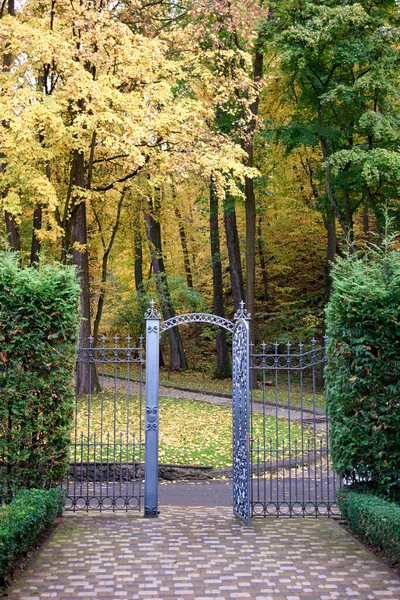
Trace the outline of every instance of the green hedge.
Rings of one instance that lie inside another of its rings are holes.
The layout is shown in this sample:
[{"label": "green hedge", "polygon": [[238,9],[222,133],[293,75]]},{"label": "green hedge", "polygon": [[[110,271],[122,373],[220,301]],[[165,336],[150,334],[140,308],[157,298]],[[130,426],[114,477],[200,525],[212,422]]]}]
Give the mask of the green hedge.
[{"label": "green hedge", "polygon": [[74,268],[57,265],[42,265],[37,268],[21,268],[18,255],[10,252],[0,252],[0,482],[4,485],[0,492],[9,501],[19,489],[55,487],[64,476],[67,466],[67,459],[74,399],[74,371],[76,356],[79,319],[79,303],[80,289]]},{"label": "green hedge", "polygon": [[350,524],[352,528],[366,540],[381,549],[385,550],[388,555],[395,560],[400,561],[400,506],[396,503],[392,503],[373,495],[359,493],[346,488],[339,491],[337,495],[342,515]]},{"label": "green hedge", "polygon": [[378,495],[393,499],[398,498],[400,471],[400,256],[400,250],[391,250],[387,242],[383,249],[374,248],[364,254],[354,254],[338,260],[333,269],[333,289],[331,299],[326,312],[328,337],[326,378],[327,386],[327,406],[330,419],[332,460],[337,473],[352,482],[367,481]]},{"label": "green hedge", "polygon": [[4,586],[7,579],[12,573],[21,558],[34,548],[41,533],[45,531],[54,521],[56,517],[61,516],[65,500],[65,493],[59,489],[45,490],[32,489],[28,491],[20,491],[8,506],[0,508],[0,587]]}]

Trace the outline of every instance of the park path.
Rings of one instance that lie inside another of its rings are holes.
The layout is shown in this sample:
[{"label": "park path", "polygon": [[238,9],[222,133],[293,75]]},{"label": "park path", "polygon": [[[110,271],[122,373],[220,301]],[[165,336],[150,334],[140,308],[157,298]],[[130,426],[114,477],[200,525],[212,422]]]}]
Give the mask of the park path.
[{"label": "park path", "polygon": [[[228,394],[216,394],[210,391],[203,392],[198,390],[179,388],[159,385],[159,395],[164,397],[176,399],[186,399],[199,402],[203,402],[231,408],[232,406],[232,396]],[[252,411],[285,418],[289,417],[289,410],[281,406],[276,406],[274,402],[267,402],[264,407],[261,399],[254,398],[252,404]],[[116,381],[116,385],[117,389],[125,391],[129,388],[131,394],[140,394],[140,385],[137,381],[133,380],[128,383],[126,379],[121,378]],[[312,412],[311,409],[307,410],[305,418],[300,411],[291,406],[290,411],[290,419],[296,420],[300,420],[309,417],[311,421]],[[326,424],[323,418],[324,414],[322,410],[317,409],[316,416],[318,421],[316,427],[317,431],[322,431],[326,429]],[[114,388],[114,379],[110,376],[104,376],[104,386],[110,388]],[[144,394],[145,384],[142,384],[142,391]]]},{"label": "park path", "polygon": [[241,599],[264,600],[374,600],[388,598],[400,600],[400,579],[333,520],[325,518],[266,519],[254,520],[249,528],[233,517],[230,509],[222,507],[169,507],[163,508],[158,519],[146,519],[130,515],[87,515],[66,517],[36,554],[9,590],[8,600],[34,600],[51,598],[61,600],[97,599],[114,600],[215,600]]}]

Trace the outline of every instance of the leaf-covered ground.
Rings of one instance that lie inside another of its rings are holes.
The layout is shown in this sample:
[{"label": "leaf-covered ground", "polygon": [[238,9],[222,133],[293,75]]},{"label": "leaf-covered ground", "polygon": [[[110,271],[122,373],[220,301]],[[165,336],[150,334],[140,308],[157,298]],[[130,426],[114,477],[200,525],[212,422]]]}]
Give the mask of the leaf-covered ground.
[{"label": "leaf-covered ground", "polygon": [[[165,398],[161,396],[159,408],[159,461],[165,463],[208,465],[215,467],[229,467],[232,463],[232,412],[230,408],[189,400]],[[122,460],[126,460],[126,446],[124,446],[127,432],[131,441],[133,432],[139,439],[139,420],[144,418],[143,406],[141,412],[138,397],[119,393],[115,397],[111,391],[106,391],[103,397],[99,394],[93,395],[90,402],[90,419],[88,419],[88,404],[86,398],[80,398],[78,406],[77,431],[79,440],[81,435],[86,443],[89,423],[90,423],[90,438],[92,442],[96,433],[96,441],[100,442],[101,436],[105,442],[109,434],[110,441],[123,439],[123,446],[117,452],[122,452]],[[253,414],[253,438],[265,441],[269,451],[287,446],[289,435],[289,425],[287,419],[281,418],[276,422],[275,417]],[[297,438],[299,446],[302,438],[301,424],[293,421],[290,426],[290,436],[293,447]],[[311,429],[306,427],[303,432],[303,444],[307,444],[308,439],[312,440]],[[93,455],[93,445],[89,450],[85,442],[83,448],[84,454],[83,459],[88,461],[88,453]],[[96,460],[100,458],[98,445]],[[144,426],[141,433],[144,442]]]},{"label": "leaf-covered ground", "polygon": [[[283,404],[287,404],[290,396],[290,404],[308,407],[325,408],[325,400],[323,391],[314,384],[315,389],[313,394],[313,385],[311,374],[307,373],[303,379],[301,393],[298,373],[291,372],[290,394],[289,392],[287,371],[283,371],[278,374],[278,382],[276,382],[275,374],[272,370],[265,373],[265,387],[260,380],[258,389],[252,391],[253,398],[260,401],[263,397],[270,402],[275,402],[276,398]],[[195,390],[224,393],[230,394],[232,390],[232,379],[216,379],[206,372],[191,371],[173,372],[165,368],[160,368],[160,386],[182,387]],[[129,377],[138,381],[139,373],[136,365],[130,367]],[[126,365],[118,365],[118,375],[127,377]],[[106,370],[106,374],[115,374],[110,367]]]}]

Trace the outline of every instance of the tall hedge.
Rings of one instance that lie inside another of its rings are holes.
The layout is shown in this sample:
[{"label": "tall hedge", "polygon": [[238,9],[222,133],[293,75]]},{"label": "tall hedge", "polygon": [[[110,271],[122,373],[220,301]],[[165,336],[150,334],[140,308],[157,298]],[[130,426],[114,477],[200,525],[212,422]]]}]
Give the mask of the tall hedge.
[{"label": "tall hedge", "polygon": [[43,265],[38,268],[21,268],[18,256],[9,252],[1,252],[0,257],[0,488],[0,494],[10,499],[18,489],[38,487],[50,488],[62,480],[66,469],[74,395],[73,375],[76,356],[79,315],[78,305],[80,290],[73,267]]},{"label": "tall hedge", "polygon": [[326,313],[328,342],[327,346],[328,362],[326,371],[327,387],[327,406],[330,418],[332,459],[337,472],[351,481],[365,480],[379,494],[389,498],[398,496],[400,472],[400,251],[391,249],[388,242],[383,249],[373,248],[363,255],[358,254],[339,259],[333,270],[333,291]]}]

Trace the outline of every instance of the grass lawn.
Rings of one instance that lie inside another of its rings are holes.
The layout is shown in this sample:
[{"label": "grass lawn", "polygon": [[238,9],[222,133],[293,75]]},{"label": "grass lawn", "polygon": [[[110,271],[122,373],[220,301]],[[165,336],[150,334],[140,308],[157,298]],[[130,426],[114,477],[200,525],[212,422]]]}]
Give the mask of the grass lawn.
[{"label": "grass lawn", "polygon": [[[230,408],[189,400],[165,398],[161,396],[159,410],[159,461],[165,463],[211,465],[215,467],[229,467],[232,463],[232,412]],[[139,397],[131,396],[128,403],[127,394],[120,392],[114,397],[111,391],[106,390],[102,399],[101,393],[91,396],[90,413],[90,437],[93,441],[94,432],[99,442],[102,433],[104,442],[109,432],[111,441],[122,433],[124,442],[126,433],[139,435],[139,420],[140,416]],[[277,421],[272,417],[267,416],[264,421],[262,415],[253,413],[253,439],[265,437],[268,448],[280,447],[283,441],[287,441],[289,433],[288,421],[282,418]],[[83,433],[83,439],[87,442],[88,412],[87,399],[82,397],[79,401],[77,426],[78,440]],[[296,438],[301,441],[301,424],[293,421],[290,428],[292,444]],[[92,451],[85,443],[82,447],[84,461],[91,460]],[[312,439],[311,427],[304,427],[304,443]],[[122,460],[126,460],[125,446],[121,446]],[[144,426],[141,434],[144,442]],[[100,459],[98,449],[96,460]],[[114,420],[114,406],[116,413]]]}]

